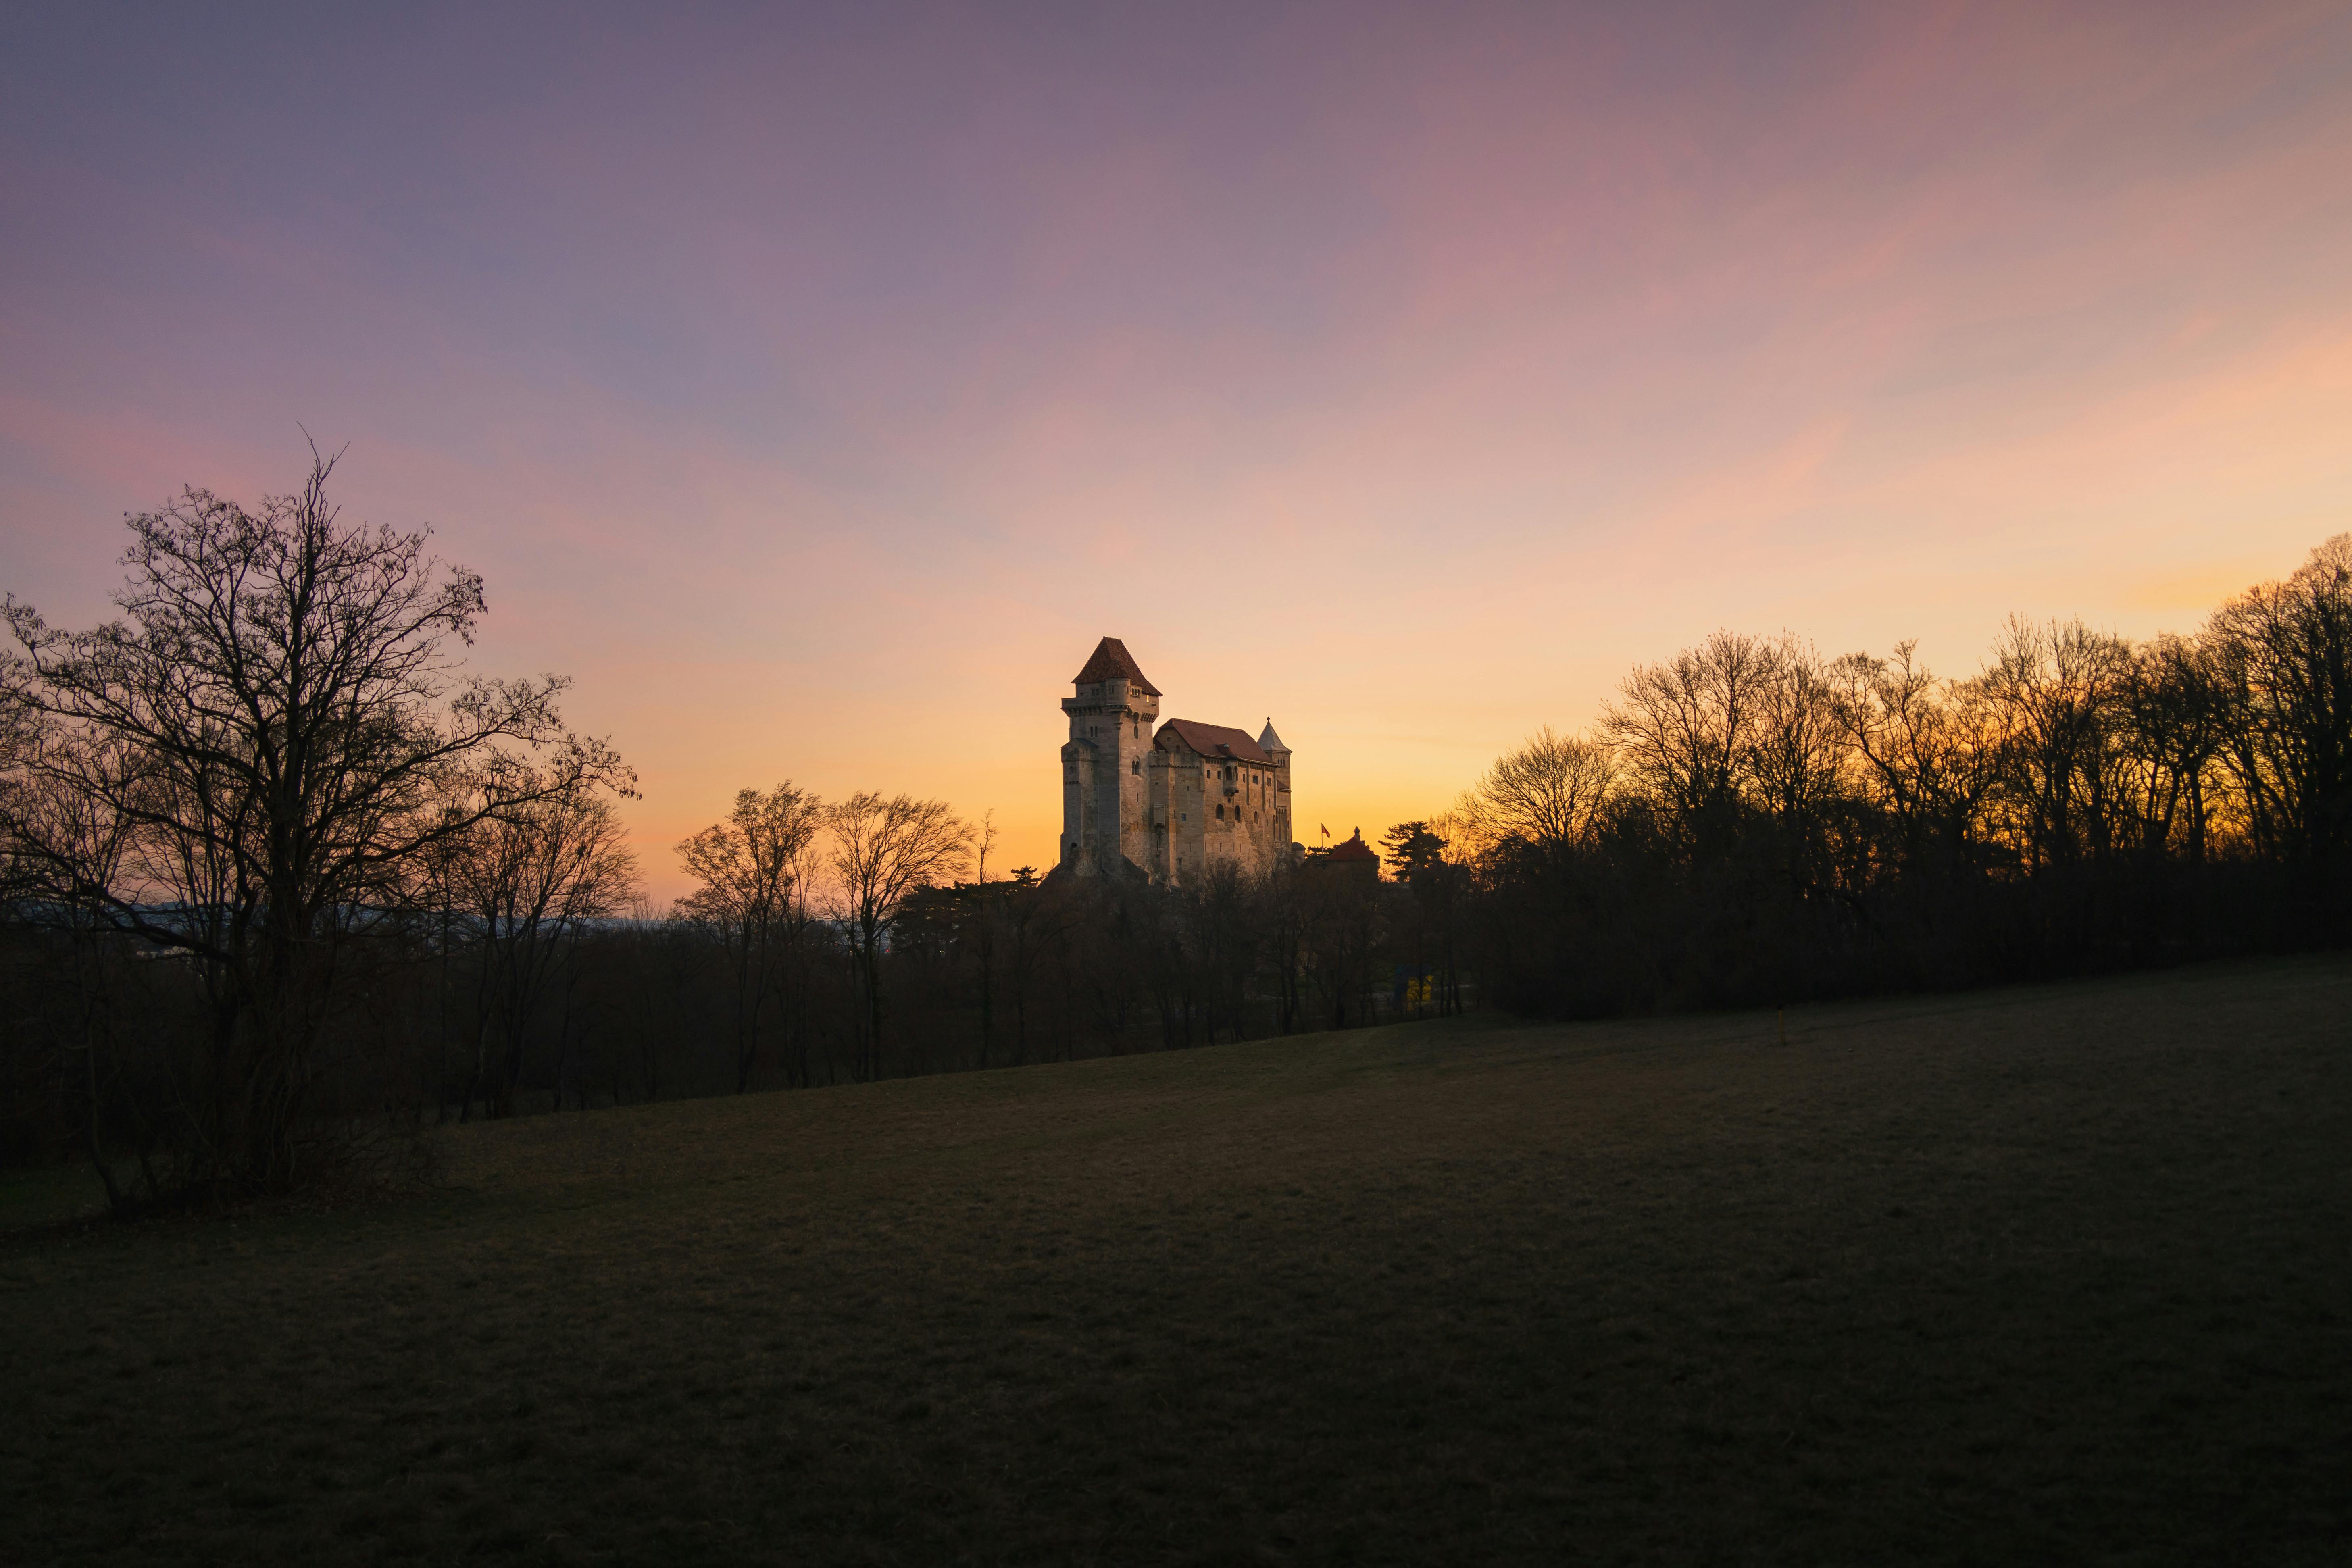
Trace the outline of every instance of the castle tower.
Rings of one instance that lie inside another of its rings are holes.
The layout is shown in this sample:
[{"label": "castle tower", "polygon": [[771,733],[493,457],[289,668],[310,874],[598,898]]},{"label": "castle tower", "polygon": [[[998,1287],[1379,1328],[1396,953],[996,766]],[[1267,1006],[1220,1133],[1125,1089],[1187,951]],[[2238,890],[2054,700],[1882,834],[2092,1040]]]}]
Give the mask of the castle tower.
[{"label": "castle tower", "polygon": [[1291,819],[1292,753],[1277,734],[1268,717],[1257,744],[1273,760],[1275,778],[1274,841],[1276,855],[1286,857],[1294,841]]},{"label": "castle tower", "polygon": [[1069,739],[1061,751],[1064,787],[1065,820],[1060,847],[1060,863],[1077,875],[1115,874],[1129,866],[1141,872],[1147,859],[1150,836],[1145,762],[1151,750],[1161,693],[1149,682],[1119,639],[1105,636],[1074,680],[1076,694],[1060,704],[1069,720]]}]

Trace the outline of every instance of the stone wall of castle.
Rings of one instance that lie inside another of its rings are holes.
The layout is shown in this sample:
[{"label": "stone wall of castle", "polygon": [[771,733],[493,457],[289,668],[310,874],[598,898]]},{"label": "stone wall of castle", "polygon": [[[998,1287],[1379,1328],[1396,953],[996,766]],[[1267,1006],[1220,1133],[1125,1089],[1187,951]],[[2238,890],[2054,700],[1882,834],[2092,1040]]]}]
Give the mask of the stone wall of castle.
[{"label": "stone wall of castle", "polygon": [[1263,763],[1219,754],[1203,754],[1186,744],[1162,745],[1146,763],[1153,858],[1145,864],[1156,875],[1179,885],[1196,882],[1213,868],[1228,864],[1245,876],[1256,875],[1278,863],[1289,847],[1287,756]]},{"label": "stone wall of castle", "polygon": [[1140,875],[1175,885],[1194,885],[1218,866],[1230,866],[1244,876],[1258,875],[1294,853],[1290,822],[1291,754],[1269,724],[1255,741],[1244,731],[1181,720],[1159,721],[1160,698],[1118,639],[1105,637],[1074,682],[1074,695],[1061,702],[1071,730],[1061,754],[1065,796],[1060,864],[1077,876]]}]

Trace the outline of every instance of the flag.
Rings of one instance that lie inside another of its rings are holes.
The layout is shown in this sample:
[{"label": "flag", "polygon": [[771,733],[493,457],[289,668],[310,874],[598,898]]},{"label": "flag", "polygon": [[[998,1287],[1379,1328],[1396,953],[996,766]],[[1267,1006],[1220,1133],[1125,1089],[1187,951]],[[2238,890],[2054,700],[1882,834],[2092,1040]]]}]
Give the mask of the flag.
[{"label": "flag", "polygon": [[1327,826],[1321,826],[1321,836],[1326,838],[1330,837],[1330,831]]}]

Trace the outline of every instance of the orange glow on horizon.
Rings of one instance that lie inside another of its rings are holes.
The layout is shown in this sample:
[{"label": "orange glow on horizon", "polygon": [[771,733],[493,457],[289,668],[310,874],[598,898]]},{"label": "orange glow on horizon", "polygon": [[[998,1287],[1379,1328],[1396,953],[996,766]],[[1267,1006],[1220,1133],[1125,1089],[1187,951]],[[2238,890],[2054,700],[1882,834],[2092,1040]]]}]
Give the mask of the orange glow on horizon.
[{"label": "orange glow on horizon", "polygon": [[[102,619],[129,510],[194,483],[247,499],[298,474],[302,425],[336,447],[348,513],[415,527],[488,580],[478,669],[570,674],[572,721],[615,742],[642,780],[625,813],[654,896],[685,891],[672,848],[749,785],[908,791],[996,821],[992,870],[1054,863],[1063,696],[1097,636],[1121,637],[1179,716],[1279,731],[1296,750],[1294,825],[1307,843],[1442,811],[1496,754],[1541,725],[1582,730],[1625,672],[1726,626],[1805,635],[1832,655],[1914,637],[1939,672],[1971,673],[2007,613],[2080,616],[2132,636],[2192,628],[2210,605],[2352,526],[2351,16],[2325,7],[2155,5],[1862,12],[1792,6],[1475,17],[1306,7],[1013,30],[975,14],[681,16],[656,31],[589,5],[561,50],[516,17],[322,23],[305,73],[241,25],[162,15],[131,38],[65,14],[23,30],[19,92],[0,106],[17,243],[0,262],[0,521],[9,589],[62,625]],[[110,89],[194,73],[218,86],[213,108]]]}]

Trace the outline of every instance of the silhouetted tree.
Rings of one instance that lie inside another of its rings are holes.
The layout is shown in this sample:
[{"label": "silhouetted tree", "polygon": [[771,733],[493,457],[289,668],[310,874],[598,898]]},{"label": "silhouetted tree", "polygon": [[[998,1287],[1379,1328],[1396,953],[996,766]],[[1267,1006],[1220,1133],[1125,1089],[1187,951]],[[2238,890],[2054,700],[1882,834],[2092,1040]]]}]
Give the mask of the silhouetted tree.
[{"label": "silhouetted tree", "polygon": [[679,845],[677,851],[699,886],[678,905],[679,913],[702,924],[720,948],[731,985],[736,1092],[750,1090],[759,1058],[764,1015],[772,1003],[792,1004],[785,995],[807,919],[812,850],[824,811],[819,798],[785,782],[765,794],[754,789],[740,790],[729,819],[706,828]]},{"label": "silhouetted tree", "polygon": [[1382,957],[1388,932],[1386,889],[1376,875],[1359,874],[1346,862],[1310,860],[1297,871],[1303,917],[1302,954],[1307,976],[1322,1001],[1328,1028],[1341,1029],[1368,1024],[1367,1001]]},{"label": "silhouetted tree", "polygon": [[[198,1188],[287,1189],[315,1170],[323,1148],[306,1119],[318,1086],[321,1029],[336,994],[338,955],[375,910],[396,903],[425,849],[488,818],[597,779],[625,784],[627,773],[604,744],[567,735],[555,710],[562,679],[500,681],[462,677],[448,645],[467,640],[484,607],[480,578],[428,555],[424,534],[345,523],[326,494],[333,459],[315,458],[303,489],[249,510],[201,489],[132,519],[121,619],[85,632],[55,628],[11,597],[4,612],[23,651],[4,672],[12,705],[38,722],[39,742],[15,763],[19,779],[122,824],[132,847],[117,865],[98,864],[38,815],[12,809],[3,823],[13,863],[37,877],[45,894],[154,948],[189,954],[215,989],[212,1022],[180,1134],[184,1182]],[[517,749],[547,751],[551,761],[530,767]]]},{"label": "silhouetted tree", "polygon": [[1060,939],[1059,901],[1045,896],[1034,867],[1018,867],[1012,872],[1009,884],[993,911],[996,923],[1004,933],[1005,975],[1011,993],[1013,1014],[1013,1065],[1023,1065],[1027,1061],[1031,1005],[1043,957]]},{"label": "silhouetted tree", "polygon": [[2347,913],[2346,887],[2352,858],[2352,534],[2338,534],[2323,544],[2284,582],[2258,585],[2225,604],[2211,619],[2207,634],[2230,710],[2229,737],[2221,751],[2252,847],[2273,864],[2292,868],[2297,900],[2309,916],[2336,930]]},{"label": "silhouetted tree", "polygon": [[1463,907],[1471,889],[1468,869],[1446,859],[1447,840],[1423,819],[1395,825],[1383,836],[1384,858],[1408,895],[1402,904],[1403,917],[1397,937],[1410,973],[1407,1002],[1417,1013],[1433,1005],[1442,1016],[1461,1010],[1460,952]]},{"label": "silhouetted tree", "polygon": [[1557,735],[1547,726],[1514,751],[1498,759],[1464,801],[1463,809],[1472,819],[1472,830],[1487,842],[1515,838],[1547,855],[1587,839],[1617,784],[1618,762],[1608,747],[1586,739]]},{"label": "silhouetted tree", "polygon": [[1743,787],[1750,776],[1765,721],[1769,693],[1781,679],[1781,659],[1777,646],[1747,635],[1720,631],[1664,663],[1636,668],[1621,685],[1619,700],[1604,708],[1601,730],[1626,769],[1655,803],[1685,854],[1712,858],[1726,849],[1738,826]]},{"label": "silhouetted tree", "polygon": [[[475,1044],[463,1112],[479,1097],[488,1116],[512,1115],[528,1038],[548,986],[590,923],[618,914],[637,896],[635,864],[611,802],[594,793],[595,780],[580,778],[480,820],[451,844],[457,851],[448,873],[451,891],[473,927],[477,952]],[[437,875],[425,885],[438,893]]]},{"label": "silhouetted tree", "polygon": [[884,1012],[881,958],[887,936],[909,894],[960,869],[971,842],[971,832],[945,803],[861,792],[826,809],[824,822],[831,834],[831,863],[842,904],[841,914],[851,942],[863,1013],[852,1075],[861,1082],[881,1072]]}]

